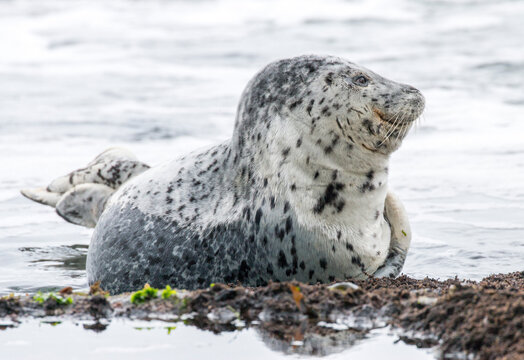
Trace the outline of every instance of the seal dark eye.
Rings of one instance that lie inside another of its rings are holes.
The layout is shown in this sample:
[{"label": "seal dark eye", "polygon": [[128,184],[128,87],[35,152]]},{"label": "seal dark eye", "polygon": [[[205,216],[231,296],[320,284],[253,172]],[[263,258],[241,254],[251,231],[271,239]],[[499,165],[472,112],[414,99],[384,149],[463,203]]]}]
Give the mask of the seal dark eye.
[{"label": "seal dark eye", "polygon": [[352,78],[352,82],[356,85],[361,86],[367,86],[369,82],[368,78],[362,75],[359,75]]}]

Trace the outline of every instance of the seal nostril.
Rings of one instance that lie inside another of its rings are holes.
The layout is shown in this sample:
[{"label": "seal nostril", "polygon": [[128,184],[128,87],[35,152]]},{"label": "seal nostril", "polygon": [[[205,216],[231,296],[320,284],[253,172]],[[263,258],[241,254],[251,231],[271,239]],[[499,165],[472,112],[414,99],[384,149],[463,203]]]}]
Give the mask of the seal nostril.
[{"label": "seal nostril", "polygon": [[419,93],[419,90],[414,87],[409,85],[405,85],[405,86],[403,90],[404,92],[409,93]]}]

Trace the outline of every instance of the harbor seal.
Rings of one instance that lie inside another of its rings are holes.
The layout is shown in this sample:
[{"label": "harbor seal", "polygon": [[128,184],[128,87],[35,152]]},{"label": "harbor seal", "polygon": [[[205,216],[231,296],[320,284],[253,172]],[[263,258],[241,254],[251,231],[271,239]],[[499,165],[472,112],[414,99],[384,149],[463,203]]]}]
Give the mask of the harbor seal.
[{"label": "harbor seal", "polygon": [[270,63],[248,83],[241,97],[231,140],[149,169],[130,179],[108,197],[94,230],[87,258],[87,273],[89,284],[100,281],[103,288],[113,293],[135,290],[146,283],[156,287],[167,285],[191,289],[207,286],[214,282],[239,282],[247,286],[263,285],[270,281],[296,280],[311,283],[350,279],[361,279],[371,276],[396,276],[402,268],[411,237],[408,219],[401,203],[387,188],[389,155],[399,147],[408,130],[424,110],[424,98],[416,88],[388,80],[365,68],[340,58],[328,56],[301,56]]}]

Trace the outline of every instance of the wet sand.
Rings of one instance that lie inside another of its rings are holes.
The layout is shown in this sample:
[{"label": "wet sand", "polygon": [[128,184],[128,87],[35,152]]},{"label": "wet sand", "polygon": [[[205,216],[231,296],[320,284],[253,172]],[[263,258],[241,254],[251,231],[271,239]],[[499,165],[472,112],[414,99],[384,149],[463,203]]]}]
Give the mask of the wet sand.
[{"label": "wet sand", "polygon": [[236,285],[217,284],[207,289],[192,291],[179,290],[168,299],[157,298],[138,304],[130,303],[131,293],[112,296],[93,286],[89,294],[73,293],[71,288],[63,288],[62,297],[71,297],[74,301],[69,305],[60,305],[51,298],[40,304],[30,296],[8,296],[0,299],[0,316],[3,320],[3,330],[9,331],[9,327],[23,326],[23,320],[30,318],[50,319],[54,321],[71,320],[89,320],[83,325],[86,330],[103,332],[113,319],[181,321],[185,324],[216,333],[235,331],[240,328],[256,328],[266,343],[275,350],[284,351],[289,348],[299,348],[299,353],[311,355],[326,355],[336,348],[345,348],[362,339],[372,330],[387,327],[395,333],[399,341],[422,348],[435,347],[440,358],[509,359],[523,359],[524,353],[524,272],[492,275],[479,282],[454,279],[442,281],[427,278],[418,280],[405,276],[394,279],[375,279],[345,283],[308,285],[300,283],[272,283],[265,287],[249,288]]}]

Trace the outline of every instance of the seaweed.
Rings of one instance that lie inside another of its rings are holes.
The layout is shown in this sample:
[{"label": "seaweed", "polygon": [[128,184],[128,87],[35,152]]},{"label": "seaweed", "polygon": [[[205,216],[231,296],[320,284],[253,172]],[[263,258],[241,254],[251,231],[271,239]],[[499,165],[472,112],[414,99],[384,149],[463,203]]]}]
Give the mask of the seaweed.
[{"label": "seaweed", "polygon": [[143,289],[137,291],[131,294],[130,301],[134,304],[140,304],[144,303],[149,300],[157,298],[158,294],[158,289],[150,287],[150,285],[149,284],[145,284]]},{"label": "seaweed", "polygon": [[73,299],[70,297],[64,297],[55,293],[52,292],[48,293],[42,293],[40,290],[37,294],[33,296],[33,300],[39,304],[42,305],[46,302],[50,301],[54,301],[57,305],[70,305],[73,303]]}]

